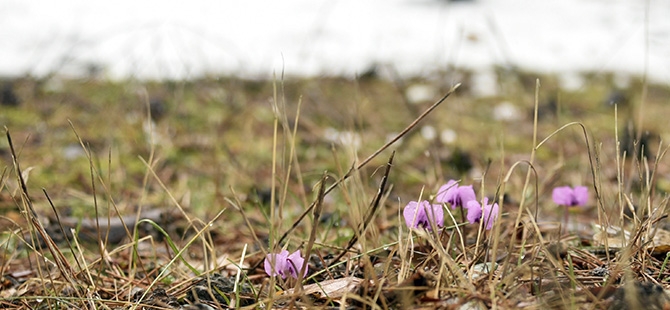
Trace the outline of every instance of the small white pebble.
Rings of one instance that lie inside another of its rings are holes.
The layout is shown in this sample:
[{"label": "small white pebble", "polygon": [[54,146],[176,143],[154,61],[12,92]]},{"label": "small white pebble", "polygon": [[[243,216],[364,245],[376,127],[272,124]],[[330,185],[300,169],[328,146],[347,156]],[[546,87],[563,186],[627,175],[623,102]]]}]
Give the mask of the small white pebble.
[{"label": "small white pebble", "polygon": [[563,90],[572,91],[576,91],[580,89],[584,84],[584,79],[579,73],[571,72],[566,72],[558,76],[560,85]]},{"label": "small white pebble", "polygon": [[421,136],[425,139],[429,141],[431,141],[435,139],[437,135],[436,129],[432,126],[428,125],[421,127]]},{"label": "small white pebble", "polygon": [[457,309],[461,310],[481,310],[486,309],[481,304],[476,301],[472,300],[474,301],[470,301],[462,305]]},{"label": "small white pebble", "polygon": [[349,131],[344,131],[339,134],[339,142],[344,146],[352,147],[354,149],[358,149],[360,146],[362,141],[361,137],[358,133]]},{"label": "small white pebble", "polygon": [[355,149],[359,148],[362,142],[361,136],[358,133],[350,131],[344,131],[340,132],[333,128],[329,127],[324,130],[323,136],[325,140],[331,143],[338,144],[344,146],[351,147]]},{"label": "small white pebble", "polygon": [[405,94],[409,102],[413,104],[417,104],[425,102],[434,100],[437,95],[437,91],[433,86],[425,84],[415,84],[408,87]]},{"label": "small white pebble", "polygon": [[447,129],[442,130],[440,134],[440,141],[444,144],[452,144],[456,141],[457,137],[457,134],[455,130],[447,128]]},{"label": "small white pebble", "polygon": [[335,129],[331,127],[329,127],[325,129],[323,135],[325,140],[326,140],[331,143],[338,143],[339,132]]},{"label": "small white pebble", "polygon": [[504,101],[499,104],[495,107],[493,112],[493,116],[495,120],[504,121],[514,121],[522,119],[521,111],[514,105],[508,101]]},{"label": "small white pebble", "polygon": [[86,154],[85,153],[81,146],[78,144],[69,144],[63,148],[62,153],[63,157],[68,160],[72,160],[77,158],[82,157]]},{"label": "small white pebble", "polygon": [[474,96],[479,97],[485,97],[496,96],[498,93],[498,81],[497,76],[495,72],[491,70],[484,70],[486,71],[473,72],[471,79],[471,90]]}]

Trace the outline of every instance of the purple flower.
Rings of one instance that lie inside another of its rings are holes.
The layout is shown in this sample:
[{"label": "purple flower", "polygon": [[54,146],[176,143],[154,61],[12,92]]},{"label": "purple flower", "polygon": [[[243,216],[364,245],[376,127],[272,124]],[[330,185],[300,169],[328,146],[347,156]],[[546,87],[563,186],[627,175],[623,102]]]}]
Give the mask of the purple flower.
[{"label": "purple flower", "polygon": [[488,204],[488,197],[485,197],[483,203],[484,201],[484,207],[481,206],[480,203],[475,200],[469,201],[466,206],[468,213],[466,217],[470,223],[476,223],[483,219],[484,221],[486,230],[490,230],[492,227],[494,222],[497,218],[499,211],[499,207],[497,203],[492,204]]},{"label": "purple flower", "polygon": [[576,186],[574,189],[568,186],[554,188],[552,195],[552,199],[556,204],[570,207],[571,206],[582,206],[586,204],[588,200],[588,191],[587,187],[583,186]]},{"label": "purple flower", "polygon": [[493,226],[493,224],[497,218],[499,213],[499,205],[496,203],[492,204],[488,204],[488,199],[489,198],[485,197],[483,203],[484,203],[483,212],[483,217],[486,230],[490,230]]},{"label": "purple flower", "polygon": [[[300,251],[298,250],[291,254],[287,250],[283,250],[277,254],[272,253],[267,255],[264,264],[264,269],[269,276],[280,276],[284,279],[289,275],[294,278],[298,279],[298,273],[302,267],[305,260],[301,255]],[[306,275],[308,270],[307,266],[303,274]]]},{"label": "purple flower", "polygon": [[445,185],[441,186],[436,197],[435,201],[441,203],[449,203],[452,209],[456,209],[458,207],[467,207],[467,204],[469,201],[476,200],[476,196],[473,189],[472,185],[466,186],[458,186],[457,182],[453,180],[449,180]]},{"label": "purple flower", "polygon": [[404,209],[403,213],[407,226],[411,228],[416,228],[423,227],[429,230],[433,230],[430,223],[432,221],[436,227],[442,227],[444,222],[444,212],[441,205],[436,204],[432,205],[427,201],[425,200],[419,203],[415,201],[410,201]]}]

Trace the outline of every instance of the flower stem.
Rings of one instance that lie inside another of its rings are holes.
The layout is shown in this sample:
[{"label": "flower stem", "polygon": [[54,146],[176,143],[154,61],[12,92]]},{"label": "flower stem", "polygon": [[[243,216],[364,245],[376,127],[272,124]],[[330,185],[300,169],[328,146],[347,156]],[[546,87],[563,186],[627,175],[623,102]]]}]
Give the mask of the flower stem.
[{"label": "flower stem", "polygon": [[564,234],[568,235],[568,228],[569,222],[568,224],[569,216],[569,209],[570,208],[566,207],[564,209],[564,229]]}]

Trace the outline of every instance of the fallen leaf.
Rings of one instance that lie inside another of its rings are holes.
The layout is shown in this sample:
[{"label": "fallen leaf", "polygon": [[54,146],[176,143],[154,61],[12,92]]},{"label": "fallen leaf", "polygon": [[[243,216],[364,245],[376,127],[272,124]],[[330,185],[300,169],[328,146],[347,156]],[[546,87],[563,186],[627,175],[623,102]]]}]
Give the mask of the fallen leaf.
[{"label": "fallen leaf", "polygon": [[[359,288],[363,280],[355,277],[343,278],[323,281],[318,283],[307,285],[303,287],[303,294],[314,295],[319,298],[323,298],[338,299],[345,295],[344,294],[353,292]],[[295,289],[288,289],[285,294],[292,294]]]},{"label": "fallen leaf", "polygon": [[666,254],[670,252],[670,245],[666,245],[661,245],[652,247],[652,255],[657,255],[655,256]]},{"label": "fallen leaf", "polygon": [[[596,232],[593,237],[595,245],[600,245],[604,246],[606,244],[612,248],[622,248],[629,244],[632,234],[626,230],[616,226],[612,226],[605,228],[599,224],[594,224],[594,229]],[[670,252],[670,232],[666,230],[657,228],[651,230],[652,237],[651,241],[647,244],[646,249],[652,249],[654,255],[664,254],[665,253]],[[645,232],[642,236],[641,242],[646,242],[645,238],[647,235]]]}]

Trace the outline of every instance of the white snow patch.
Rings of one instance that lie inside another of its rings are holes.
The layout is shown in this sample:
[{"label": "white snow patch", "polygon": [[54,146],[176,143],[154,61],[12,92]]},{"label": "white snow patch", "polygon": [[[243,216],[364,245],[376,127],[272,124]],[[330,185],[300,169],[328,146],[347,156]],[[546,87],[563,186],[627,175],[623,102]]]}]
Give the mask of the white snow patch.
[{"label": "white snow patch", "polygon": [[[86,75],[101,68],[103,76],[114,78],[186,78],[204,75],[227,74],[249,77],[271,78],[273,73],[285,72],[292,75],[315,76],[324,74],[353,76],[375,65],[390,65],[402,76],[428,74],[435,71],[463,68],[483,73],[495,66],[552,73],[573,72],[622,72],[634,76],[647,72],[651,81],[670,82],[670,0],[483,0],[459,3],[437,0],[287,0],[283,1],[251,0],[243,1],[209,0],[180,1],[146,0],[142,1],[122,0],[107,2],[79,0],[5,0],[0,3],[0,75],[16,76],[28,74],[42,76],[52,73],[67,75]],[[476,87],[491,91],[490,85],[482,84]]]}]

